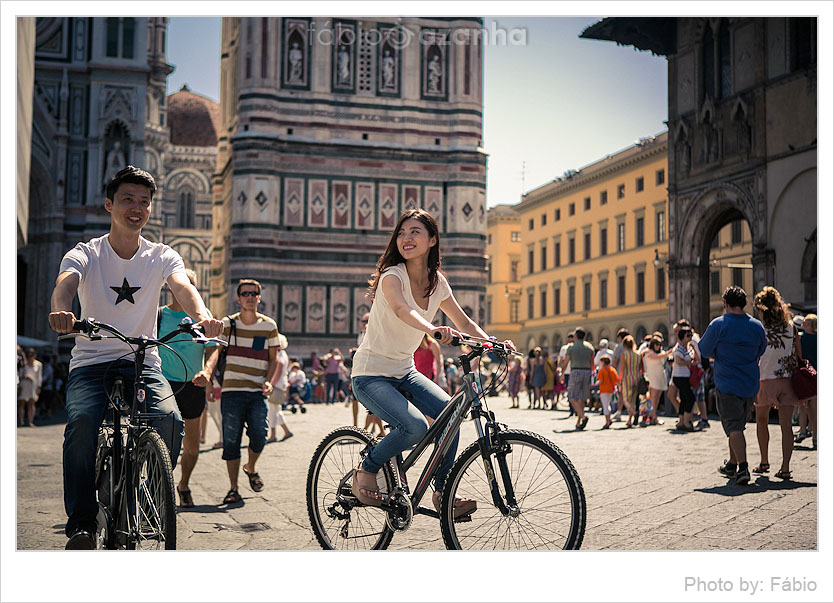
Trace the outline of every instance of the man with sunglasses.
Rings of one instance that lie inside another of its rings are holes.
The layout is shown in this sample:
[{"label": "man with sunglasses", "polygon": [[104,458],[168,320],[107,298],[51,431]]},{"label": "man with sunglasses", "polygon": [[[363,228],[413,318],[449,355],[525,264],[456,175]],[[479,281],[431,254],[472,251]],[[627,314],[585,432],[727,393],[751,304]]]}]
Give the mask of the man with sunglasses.
[{"label": "man with sunglasses", "polygon": [[[275,321],[257,311],[261,298],[261,285],[257,280],[243,279],[237,285],[237,300],[241,308],[240,312],[223,318],[224,331],[222,336],[228,343],[221,397],[221,408],[223,435],[223,450],[222,457],[226,462],[231,487],[222,504],[233,504],[243,502],[238,490],[238,480],[241,458],[240,447],[245,424],[248,437],[248,461],[243,467],[243,471],[248,477],[251,489],[256,492],[262,491],[265,485],[254,467],[266,443],[268,431],[268,399],[275,385],[268,376],[278,379],[276,372],[278,351],[280,347],[278,330]],[[211,371],[216,365],[219,352],[215,351],[205,363]]]}]

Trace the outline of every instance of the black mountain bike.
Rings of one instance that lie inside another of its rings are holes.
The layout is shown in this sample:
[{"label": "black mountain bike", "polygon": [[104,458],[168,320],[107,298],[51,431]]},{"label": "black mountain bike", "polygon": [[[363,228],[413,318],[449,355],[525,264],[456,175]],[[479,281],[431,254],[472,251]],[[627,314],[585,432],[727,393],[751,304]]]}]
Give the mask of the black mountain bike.
[{"label": "black mountain bike", "polygon": [[[166,343],[181,333],[191,334],[198,343],[215,342],[225,345],[223,340],[205,338],[199,328],[186,319],[173,331],[160,339],[126,336],[110,325],[89,318],[74,323],[74,328],[81,332],[62,335],[58,339],[82,336],[94,341],[109,338],[117,338],[130,346],[134,361],[135,379],[132,385],[132,399],[126,399],[124,377],[114,376],[109,392],[109,406],[98,435],[95,482],[99,504],[97,520],[96,548],[101,549],[176,549],[176,512],[173,475],[169,452],[161,437],[151,425],[160,414],[145,412],[145,383],[141,372],[147,347],[163,345],[176,354]],[[109,380],[105,379],[101,387],[106,387]],[[100,335],[101,330],[112,335]]]},{"label": "black mountain bike", "polygon": [[[352,471],[378,441],[366,431],[355,427],[338,428],[326,436],[314,453],[308,471],[306,494],[309,518],[316,537],[323,549],[386,549],[395,532],[407,530],[415,513],[439,518],[444,542],[448,549],[482,550],[487,549],[522,550],[579,549],[583,540],[586,520],[586,506],[583,488],[578,474],[568,458],[555,444],[535,433],[511,429],[496,421],[494,413],[484,407],[485,396],[471,367],[472,361],[488,352],[500,358],[501,363],[496,386],[507,377],[507,357],[516,353],[494,340],[486,340],[465,335],[463,340],[454,340],[453,345],[466,345],[471,349],[457,359],[464,372],[463,384],[431,426],[425,436],[404,459],[399,455],[385,464],[376,476],[380,492],[388,493],[381,507],[365,506],[351,493]],[[458,456],[445,482],[439,513],[420,504],[440,466],[442,459],[467,416],[474,421],[477,439]],[[413,490],[407,480],[407,472],[435,439],[435,446]],[[474,499],[478,505],[470,515],[454,518],[453,503],[456,497]]]}]

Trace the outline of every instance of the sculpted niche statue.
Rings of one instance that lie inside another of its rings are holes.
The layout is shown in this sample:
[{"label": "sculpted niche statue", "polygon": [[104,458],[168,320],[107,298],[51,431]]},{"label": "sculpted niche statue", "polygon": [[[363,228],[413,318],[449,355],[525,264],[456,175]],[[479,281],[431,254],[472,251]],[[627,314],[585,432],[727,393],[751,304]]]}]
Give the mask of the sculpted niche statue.
[{"label": "sculpted niche statue", "polygon": [[338,53],[337,62],[338,69],[337,70],[337,82],[342,85],[350,85],[350,56],[345,46],[340,46]]},{"label": "sculpted niche statue", "polygon": [[436,54],[428,64],[428,88],[429,92],[439,94],[440,92],[441,68],[438,56]]},{"label": "sculpted niche statue", "polygon": [[106,184],[112,176],[121,169],[126,166],[127,162],[125,155],[121,150],[121,144],[119,141],[115,141],[112,148],[107,154],[106,159],[103,183]]},{"label": "sculpted niche statue", "polygon": [[395,88],[394,81],[395,72],[394,67],[394,59],[391,55],[391,51],[385,48],[382,64],[382,72],[383,88],[391,89]]},{"label": "sculpted niche statue", "polygon": [[302,68],[303,54],[297,42],[293,42],[292,47],[288,54],[290,65],[289,81],[295,83],[302,83]]}]

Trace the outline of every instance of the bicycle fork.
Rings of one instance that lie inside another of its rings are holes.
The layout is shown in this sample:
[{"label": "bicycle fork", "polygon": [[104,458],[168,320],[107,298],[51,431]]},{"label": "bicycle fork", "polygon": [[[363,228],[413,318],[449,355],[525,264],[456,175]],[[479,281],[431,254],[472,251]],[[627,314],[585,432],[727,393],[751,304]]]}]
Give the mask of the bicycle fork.
[{"label": "bicycle fork", "polygon": [[[498,430],[493,412],[489,410],[487,427],[489,435],[483,431],[480,421],[476,421],[476,429],[479,436],[478,440],[487,480],[490,485],[493,502],[503,515],[515,517],[519,515],[519,510],[507,463],[507,454],[511,452],[510,445],[497,443],[497,437]],[[497,461],[500,476],[504,486],[505,497],[502,497],[497,477],[492,464],[492,453]]]}]

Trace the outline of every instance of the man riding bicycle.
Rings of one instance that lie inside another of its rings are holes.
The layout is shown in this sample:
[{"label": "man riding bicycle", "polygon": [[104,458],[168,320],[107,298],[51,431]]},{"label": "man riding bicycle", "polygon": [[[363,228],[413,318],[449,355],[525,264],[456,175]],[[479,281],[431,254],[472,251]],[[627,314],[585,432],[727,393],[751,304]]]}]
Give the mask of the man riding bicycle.
[{"label": "man riding bicycle", "polygon": [[[77,245],[64,255],[51,299],[50,327],[60,333],[72,332],[76,317],[72,311],[73,297],[78,294],[82,318],[90,317],[113,326],[128,336],[154,338],[160,290],[165,282],[186,313],[196,318],[208,337],[215,337],[222,332],[222,321],[212,319],[197,290],[189,281],[180,255],[166,245],[149,241],[140,235],[149,218],[156,185],[151,174],[133,166],[126,166],[106,184],[105,208],[111,215],[111,227],[108,234]],[[135,374],[129,348],[116,339],[89,340],[79,337],[72,351],[66,393],[67,424],[65,429],[63,451],[64,503],[68,518],[65,530],[68,537],[67,549],[93,549],[98,507],[95,488],[95,460],[98,431],[107,407],[108,395],[104,380],[123,375],[130,397]],[[161,372],[158,352],[152,347],[147,350],[143,374],[147,395],[147,411],[161,416],[154,425],[168,448],[173,468],[179,455],[183,432],[183,423],[170,387]]]}]

